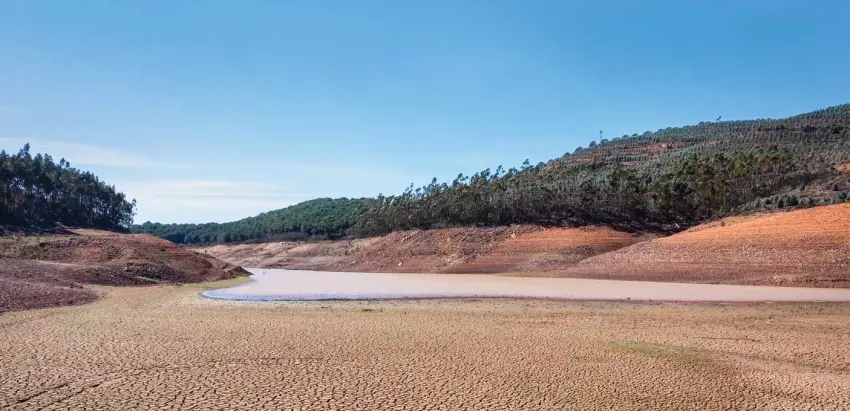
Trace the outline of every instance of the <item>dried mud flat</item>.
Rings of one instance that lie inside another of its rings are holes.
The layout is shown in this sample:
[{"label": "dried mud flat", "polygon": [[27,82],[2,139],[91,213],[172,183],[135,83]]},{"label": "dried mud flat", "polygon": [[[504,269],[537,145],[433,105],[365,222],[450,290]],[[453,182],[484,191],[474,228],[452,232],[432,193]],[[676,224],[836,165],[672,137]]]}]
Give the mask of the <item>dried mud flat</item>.
[{"label": "dried mud flat", "polygon": [[651,304],[501,300],[437,300],[366,302],[269,303],[221,302],[199,298],[200,285],[134,288],[100,287],[106,297],[90,305],[7,313],[0,317],[0,409],[208,409],[238,410],[261,409],[432,410],[601,409],[640,410],[850,409],[850,304]]}]

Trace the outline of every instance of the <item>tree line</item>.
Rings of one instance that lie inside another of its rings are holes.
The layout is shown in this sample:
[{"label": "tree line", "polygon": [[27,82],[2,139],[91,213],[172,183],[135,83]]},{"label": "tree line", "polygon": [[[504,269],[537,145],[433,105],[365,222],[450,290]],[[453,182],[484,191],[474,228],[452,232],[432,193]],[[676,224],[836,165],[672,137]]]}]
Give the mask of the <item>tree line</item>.
[{"label": "tree line", "polygon": [[809,197],[803,189],[833,180],[850,166],[850,105],[841,105],[780,120],[763,119],[744,121],[706,122],[693,126],[666,129],[592,143],[556,159],[532,165],[527,161],[520,168],[485,170],[469,176],[459,175],[454,181],[439,183],[435,178],[430,184],[417,188],[412,185],[400,195],[381,196],[361,206],[352,233],[358,236],[381,235],[392,231],[417,228],[422,229],[461,225],[502,225],[518,223],[556,225],[606,224],[634,230],[678,230],[727,213],[749,209],[814,205],[847,200],[847,177],[830,187],[820,187],[821,191],[834,191]]},{"label": "tree line", "polygon": [[337,239],[346,235],[354,224],[359,206],[368,200],[364,199],[332,198],[319,198],[233,222],[223,223],[183,224],[166,224],[147,222],[133,227],[133,232],[152,234],[179,244],[199,244],[245,242],[294,241],[310,239]]},{"label": "tree line", "polygon": [[795,156],[790,150],[773,147],[752,152],[688,154],[670,163],[639,167],[629,166],[617,163],[594,163],[551,166],[526,164],[520,169],[485,171],[469,176],[460,176],[450,183],[439,183],[435,180],[426,186],[414,189],[410,187],[400,195],[378,198],[361,206],[354,230],[360,236],[381,235],[392,231],[417,228],[422,229],[463,225],[505,225],[513,223],[578,226],[592,224],[606,224],[634,230],[671,230],[680,229],[767,197],[788,191],[837,173],[828,163]]},{"label": "tree line", "polygon": [[59,223],[69,226],[122,231],[126,231],[132,226],[136,204],[135,200],[129,201],[124,194],[102,181],[91,172],[78,170],[62,157],[57,164],[49,154],[30,155],[30,146],[27,144],[13,155],[0,150],[0,222],[1,226],[15,226],[25,228],[51,228]]},{"label": "tree line", "polygon": [[435,180],[417,189],[412,185],[398,195],[361,199],[318,199],[225,224],[169,224],[147,223],[133,227],[133,231],[151,233],[178,243],[196,244],[366,237],[407,229],[426,229],[453,226],[527,224],[580,226],[590,224],[604,224],[631,230],[675,231],[727,213],[756,209],[808,206],[847,200],[850,186],[845,169],[850,169],[850,105],[842,105],[779,120],[715,121],[601,140],[552,160],[532,165],[527,161],[519,168],[484,170],[469,176],[460,175],[449,183]]}]

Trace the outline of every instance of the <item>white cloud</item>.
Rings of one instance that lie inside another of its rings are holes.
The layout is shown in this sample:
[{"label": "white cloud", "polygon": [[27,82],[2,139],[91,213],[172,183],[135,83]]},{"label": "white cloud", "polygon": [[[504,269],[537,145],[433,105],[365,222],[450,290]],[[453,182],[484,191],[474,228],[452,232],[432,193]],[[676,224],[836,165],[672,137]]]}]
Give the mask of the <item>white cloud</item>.
[{"label": "white cloud", "polygon": [[15,152],[29,142],[32,153],[49,153],[57,159],[64,158],[73,165],[88,165],[133,168],[179,168],[179,166],[152,159],[143,155],[128,152],[118,149],[65,141],[45,140],[30,140],[18,138],[0,138],[0,146],[8,151]]},{"label": "white cloud", "polygon": [[122,184],[121,189],[130,198],[135,198],[138,203],[138,214],[135,221],[139,223],[149,220],[163,222],[188,222],[197,223],[213,221],[220,222],[236,220],[271,210],[285,207],[300,202],[291,200],[295,194],[278,185],[263,182],[226,180],[168,180]]}]

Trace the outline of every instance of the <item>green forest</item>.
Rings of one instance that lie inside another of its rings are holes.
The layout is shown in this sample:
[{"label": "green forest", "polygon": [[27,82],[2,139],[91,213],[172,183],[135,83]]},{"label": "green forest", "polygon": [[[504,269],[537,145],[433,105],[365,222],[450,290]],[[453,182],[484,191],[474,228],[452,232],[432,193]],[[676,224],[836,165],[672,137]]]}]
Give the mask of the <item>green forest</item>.
[{"label": "green forest", "polygon": [[464,225],[501,225],[519,223],[550,225],[570,225],[605,224],[629,230],[676,231],[725,214],[750,210],[810,206],[846,201],[850,160],[850,105],[842,105],[780,120],[708,122],[693,126],[666,129],[593,142],[559,158],[532,166],[526,161],[521,168],[486,170],[470,176],[460,175],[450,183],[433,182],[420,188],[410,187],[400,195],[378,198],[360,208],[353,233],[361,236],[378,235],[396,230]]},{"label": "green forest", "polygon": [[136,204],[91,173],[72,168],[64,158],[57,163],[47,154],[30,155],[28,145],[14,155],[0,152],[0,171],[3,181],[0,209],[0,225],[49,227],[59,223],[72,226],[150,233],[177,243],[198,244],[371,237],[398,230],[480,225],[536,224],[554,226],[608,225],[628,231],[674,232],[723,215],[750,211],[813,206],[847,201],[850,190],[850,103],[778,120],[715,121],[595,141],[555,159],[533,165],[527,161],[519,168],[496,167],[446,182],[433,181],[418,188],[412,185],[398,195],[353,199],[320,198],[229,223],[184,224],[132,223]]},{"label": "green forest", "polygon": [[30,155],[28,143],[14,156],[0,150],[0,225],[7,227],[20,227],[25,229],[38,228],[51,228],[60,223],[70,226],[122,231],[127,231],[132,224],[136,205],[135,200],[129,202],[123,193],[116,191],[115,187],[106,184],[92,173],[74,168],[63,157],[57,164],[49,154]]},{"label": "green forest", "polygon": [[399,195],[362,199],[318,199],[227,224],[163,224],[147,223],[134,227],[134,231],[150,233],[178,242],[196,244],[294,239],[377,236],[397,230],[479,225],[535,224],[565,226],[604,224],[627,230],[664,232],[677,231],[718,216],[751,210],[811,206],[846,201],[850,187],[850,174],[845,171],[850,163],[850,105],[842,105],[779,120],[718,121],[596,141],[554,160],[533,165],[527,161],[519,168],[485,170],[470,176],[460,175],[450,183],[435,180],[417,189],[412,185]]},{"label": "green forest", "polygon": [[259,215],[228,223],[184,224],[164,224],[147,222],[133,227],[134,232],[153,234],[176,243],[201,244],[216,243],[301,240],[310,238],[337,239],[345,236],[354,225],[359,207],[369,201],[365,199],[353,199],[341,198],[337,199],[321,198],[304,202],[285,208],[267,212]]}]

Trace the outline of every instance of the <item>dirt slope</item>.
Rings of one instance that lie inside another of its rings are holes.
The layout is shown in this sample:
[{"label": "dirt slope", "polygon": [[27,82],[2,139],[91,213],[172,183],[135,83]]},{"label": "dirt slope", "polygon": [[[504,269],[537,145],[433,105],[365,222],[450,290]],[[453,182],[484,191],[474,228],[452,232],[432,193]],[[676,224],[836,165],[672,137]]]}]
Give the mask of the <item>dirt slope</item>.
[{"label": "dirt slope", "polygon": [[512,272],[530,274],[546,274],[563,269],[587,257],[633,244],[644,239],[603,227],[567,228],[545,228],[534,226],[512,226],[491,228],[474,227],[403,231],[376,238],[350,241],[307,243],[276,243],[237,245],[225,245],[196,249],[232,263],[248,267],[282,268],[339,271],[457,273],[491,273]]},{"label": "dirt slope", "polygon": [[0,312],[12,310],[85,303],[97,298],[96,294],[82,285],[89,284],[126,286],[165,283],[188,283],[226,279],[249,274],[239,267],[180,247],[170,242],[148,235],[130,235],[91,230],[77,230],[74,235],[20,236],[0,236]]},{"label": "dirt slope", "polygon": [[562,272],[564,276],[618,279],[668,281],[830,287],[850,287],[850,204],[841,204],[789,212],[732,218],[700,226],[678,234],[637,244],[609,253],[588,258]]},{"label": "dirt slope", "polygon": [[379,238],[349,241],[312,243],[276,243],[241,245],[221,245],[198,250],[241,266],[339,271],[462,273],[516,273],[522,275],[684,282],[825,287],[850,287],[850,203],[778,213],[768,213],[734,217],[702,225],[672,236],[651,239],[599,227],[573,228],[545,228],[533,226],[520,226],[489,228],[458,228],[396,232]]}]

